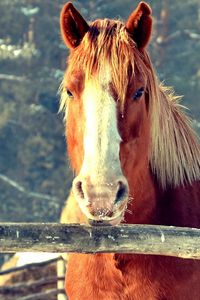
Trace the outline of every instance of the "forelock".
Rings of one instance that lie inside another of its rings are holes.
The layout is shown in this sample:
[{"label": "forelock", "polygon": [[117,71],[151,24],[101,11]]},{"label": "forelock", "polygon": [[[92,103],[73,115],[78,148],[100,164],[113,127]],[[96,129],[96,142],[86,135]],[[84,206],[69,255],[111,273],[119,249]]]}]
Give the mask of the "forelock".
[{"label": "forelock", "polygon": [[[115,90],[122,109],[124,105],[127,88],[129,81],[133,79],[134,75],[135,63],[140,64],[141,74],[145,75],[144,64],[141,58],[135,43],[127,31],[124,24],[121,21],[104,19],[105,20],[97,20],[90,24],[89,30],[85,35],[80,45],[74,50],[72,52],[69,58],[69,66],[68,70],[71,71],[78,68],[82,70],[85,74],[85,78],[86,80],[93,76],[98,76],[98,74],[104,70],[105,65],[110,65],[112,83]],[[129,72],[130,68],[132,72]]]}]

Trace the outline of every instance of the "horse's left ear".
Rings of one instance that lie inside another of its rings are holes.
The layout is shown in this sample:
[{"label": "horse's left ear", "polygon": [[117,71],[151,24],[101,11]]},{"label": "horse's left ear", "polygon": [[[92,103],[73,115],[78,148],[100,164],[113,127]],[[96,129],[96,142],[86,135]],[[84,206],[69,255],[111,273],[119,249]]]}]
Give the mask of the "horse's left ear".
[{"label": "horse's left ear", "polygon": [[147,45],[150,39],[152,28],[152,19],[151,15],[152,11],[150,7],[147,3],[143,2],[140,2],[137,7],[132,13],[128,19],[126,23],[126,27],[127,31],[131,34],[139,49],[144,49]]},{"label": "horse's left ear", "polygon": [[79,45],[85,34],[88,30],[89,29],[89,25],[87,23],[78,11],[73,5],[70,1],[63,6],[60,16],[60,22],[61,34],[66,46],[72,49],[76,48]]}]

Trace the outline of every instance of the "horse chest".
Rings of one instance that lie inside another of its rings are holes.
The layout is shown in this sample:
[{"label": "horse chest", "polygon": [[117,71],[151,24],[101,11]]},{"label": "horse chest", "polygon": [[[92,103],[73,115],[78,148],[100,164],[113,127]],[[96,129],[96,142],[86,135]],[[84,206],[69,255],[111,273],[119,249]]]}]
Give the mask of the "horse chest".
[{"label": "horse chest", "polygon": [[[194,261],[169,257],[140,255],[120,255],[118,266],[122,272],[125,286],[123,299],[132,300],[187,300],[191,299],[198,300],[200,299],[200,292],[199,281],[198,279],[200,275],[200,264],[198,261]],[[129,258],[127,261],[123,260],[123,256]]]},{"label": "horse chest", "polygon": [[200,267],[198,262],[167,257],[140,255],[115,255],[115,257],[111,254],[96,254],[98,255],[72,254],[69,259],[66,285],[66,289],[70,300],[148,300],[188,300],[190,299],[199,300],[200,290],[198,282]]}]

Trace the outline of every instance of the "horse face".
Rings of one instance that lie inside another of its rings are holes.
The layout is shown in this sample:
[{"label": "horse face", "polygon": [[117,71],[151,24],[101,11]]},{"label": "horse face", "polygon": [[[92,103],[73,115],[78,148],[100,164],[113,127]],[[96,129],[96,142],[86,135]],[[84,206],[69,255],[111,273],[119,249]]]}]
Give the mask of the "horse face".
[{"label": "horse face", "polygon": [[[73,183],[73,192],[80,207],[89,220],[93,220],[93,223],[102,221],[105,224],[116,224],[120,222],[126,209],[128,200],[129,190],[128,183],[126,177],[127,164],[129,164],[133,175],[139,161],[144,160],[143,151],[146,151],[147,146],[143,142],[147,118],[148,120],[148,107],[145,95],[145,90],[146,82],[140,78],[138,70],[135,72],[136,80],[130,83],[127,89],[123,112],[121,110],[117,94],[113,87],[111,69],[107,61],[107,65],[103,65],[99,73],[86,79],[83,71],[73,73],[67,72],[66,77],[65,88],[68,95],[67,138],[69,155],[73,165],[78,174]],[[131,156],[131,162],[127,159]]]},{"label": "horse face", "polygon": [[[69,150],[70,152],[70,145],[73,144],[72,155],[75,153],[82,158],[75,166],[78,171],[78,175],[73,182],[73,192],[84,214],[91,220],[108,222],[114,224],[120,221],[122,217],[128,198],[128,183],[122,172],[119,156],[121,137],[118,129],[117,110],[117,104],[114,98],[110,87],[111,81],[111,76],[109,66],[105,66],[100,73],[96,77],[92,77],[88,80],[84,80],[84,75],[75,80],[82,81],[82,92],[78,95],[73,87],[74,83],[74,76],[68,75],[69,80],[67,84],[67,90],[71,92],[71,97],[68,109],[69,126],[67,131]],[[77,140],[72,143],[72,135]]]},{"label": "horse face", "polygon": [[[81,209],[88,219],[93,221],[93,224],[100,222],[108,224],[118,224],[122,219],[128,200],[129,189],[127,180],[123,172],[123,167],[125,155],[122,155],[122,145],[128,145],[135,142],[135,137],[141,136],[140,123],[138,120],[143,118],[144,106],[142,101],[136,98],[143,98],[143,86],[131,82],[130,87],[124,86],[124,95],[127,92],[123,115],[121,115],[121,109],[118,103],[118,96],[112,85],[112,64],[107,57],[103,56],[102,62],[98,62],[98,70],[94,71],[90,74],[84,73],[84,69],[78,69],[74,66],[69,68],[64,81],[69,104],[68,105],[67,130],[68,151],[72,164],[78,175],[73,182],[73,191]],[[71,57],[82,48],[76,48],[82,44],[82,40],[89,29],[90,28],[73,6],[69,3],[63,9],[61,15],[61,31],[65,42],[72,50]],[[146,45],[150,36],[143,36],[136,30],[137,26],[143,33],[143,22],[146,26],[150,12],[149,7],[142,3],[130,17],[127,23],[127,32],[132,35],[134,29],[134,36],[138,45],[142,50]],[[99,31],[95,30],[92,35],[88,34],[88,43],[97,39]],[[91,45],[85,43],[84,47],[88,49]],[[130,118],[129,107],[131,103],[131,109],[132,115]],[[82,50],[83,57],[87,53]],[[136,147],[138,150],[139,145],[136,141]],[[138,92],[140,97],[134,95]],[[120,156],[122,157],[123,163],[121,162]],[[111,30],[116,30],[114,26]],[[134,133],[131,131],[134,127]],[[123,40],[123,33],[121,37]],[[133,95],[130,93],[134,91]]]}]

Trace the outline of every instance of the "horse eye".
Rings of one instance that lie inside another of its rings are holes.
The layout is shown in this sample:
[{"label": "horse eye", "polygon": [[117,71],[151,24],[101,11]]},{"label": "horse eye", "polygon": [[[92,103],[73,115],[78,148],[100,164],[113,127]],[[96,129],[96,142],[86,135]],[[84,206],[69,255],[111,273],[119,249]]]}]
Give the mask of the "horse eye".
[{"label": "horse eye", "polygon": [[133,100],[137,100],[142,96],[144,92],[144,88],[142,86],[141,88],[137,90],[133,97]]},{"label": "horse eye", "polygon": [[66,91],[69,98],[73,98],[73,95],[71,91],[67,89]]}]

